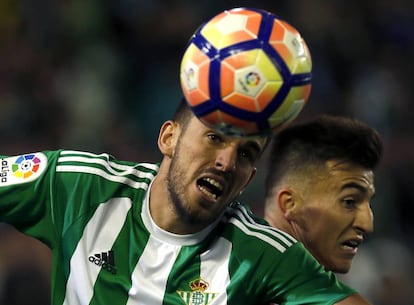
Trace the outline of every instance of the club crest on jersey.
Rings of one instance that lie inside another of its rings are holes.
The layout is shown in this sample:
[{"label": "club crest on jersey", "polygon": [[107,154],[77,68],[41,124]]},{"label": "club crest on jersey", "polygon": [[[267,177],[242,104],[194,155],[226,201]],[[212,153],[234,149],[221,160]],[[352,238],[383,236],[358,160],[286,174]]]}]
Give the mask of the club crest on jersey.
[{"label": "club crest on jersey", "polygon": [[206,291],[209,285],[207,282],[200,278],[192,281],[189,284],[191,291],[177,291],[178,295],[182,298],[186,305],[207,305],[215,298],[218,293],[211,293]]},{"label": "club crest on jersey", "polygon": [[33,153],[15,157],[11,157],[5,158],[0,160],[0,186],[5,186],[19,184],[23,183],[30,182],[36,179],[42,174],[46,167],[47,163],[47,158],[44,154],[40,153]]}]

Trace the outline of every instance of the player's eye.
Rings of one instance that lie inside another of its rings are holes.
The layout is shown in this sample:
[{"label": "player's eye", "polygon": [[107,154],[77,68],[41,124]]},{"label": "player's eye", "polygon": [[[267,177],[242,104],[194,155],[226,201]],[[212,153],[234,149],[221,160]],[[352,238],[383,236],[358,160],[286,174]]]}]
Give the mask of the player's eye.
[{"label": "player's eye", "polygon": [[258,156],[258,154],[255,149],[249,148],[241,148],[239,151],[239,155],[242,160],[245,160],[249,162],[249,163],[253,163],[257,160]]},{"label": "player's eye", "polygon": [[220,135],[213,133],[209,133],[207,136],[211,142],[218,143],[222,143],[223,141],[222,137]]},{"label": "player's eye", "polygon": [[253,162],[254,160],[254,159],[251,153],[249,153],[249,151],[244,150],[240,152],[240,154],[241,158],[250,161],[248,162]]},{"label": "player's eye", "polygon": [[352,197],[347,197],[342,200],[342,201],[345,207],[349,209],[353,209],[357,205],[357,201]]}]

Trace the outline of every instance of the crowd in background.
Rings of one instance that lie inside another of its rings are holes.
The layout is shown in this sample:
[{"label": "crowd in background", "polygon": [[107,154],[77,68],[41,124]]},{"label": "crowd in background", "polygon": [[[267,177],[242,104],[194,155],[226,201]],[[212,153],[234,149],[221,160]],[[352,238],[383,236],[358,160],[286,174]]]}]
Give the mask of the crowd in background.
[{"label": "crowd in background", "polygon": [[[375,216],[375,232],[361,248],[350,274],[344,278],[378,305],[407,305],[413,303],[414,203],[414,88],[413,84],[414,62],[414,3],[410,0],[341,0],[329,1],[315,0],[257,1],[125,0],[72,0],[61,1],[49,0],[29,1],[1,0],[0,6],[0,154],[7,155],[60,148],[79,149],[94,152],[108,152],[120,159],[158,162],[161,157],[157,149],[156,140],[160,124],[171,115],[181,97],[179,78],[180,59],[189,38],[199,25],[222,10],[239,6],[259,7],[273,12],[292,24],[301,32],[312,54],[313,66],[313,85],[310,99],[298,121],[319,113],[355,116],[377,128],[384,137],[385,155],[376,176],[377,194],[372,204]],[[0,225],[0,305],[47,304],[49,290],[50,253],[43,245],[20,235],[7,225]],[[266,156],[260,165],[258,177],[241,199],[261,215]]]}]

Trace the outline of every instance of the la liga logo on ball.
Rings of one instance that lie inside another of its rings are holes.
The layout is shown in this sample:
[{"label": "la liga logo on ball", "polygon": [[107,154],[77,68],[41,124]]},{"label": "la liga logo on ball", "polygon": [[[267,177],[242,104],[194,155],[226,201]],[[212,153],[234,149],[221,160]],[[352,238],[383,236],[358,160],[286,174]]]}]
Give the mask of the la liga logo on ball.
[{"label": "la liga logo on ball", "polygon": [[189,41],[181,61],[180,74],[181,85],[185,99],[196,116],[207,125],[223,133],[234,136],[245,136],[268,135],[275,132],[298,116],[308,100],[311,91],[312,67],[311,57],[308,47],[298,31],[291,25],[274,14],[264,10],[253,8],[235,8],[216,15],[196,30]]}]

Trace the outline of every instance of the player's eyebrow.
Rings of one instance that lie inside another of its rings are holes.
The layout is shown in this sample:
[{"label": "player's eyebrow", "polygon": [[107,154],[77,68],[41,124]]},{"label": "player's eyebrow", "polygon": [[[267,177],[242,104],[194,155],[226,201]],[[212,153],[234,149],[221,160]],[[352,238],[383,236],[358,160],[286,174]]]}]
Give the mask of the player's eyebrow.
[{"label": "player's eyebrow", "polygon": [[[356,189],[362,193],[366,194],[367,192],[368,194],[368,187],[356,182],[348,182],[341,186],[341,191],[352,188]],[[375,195],[375,191],[373,188],[373,195]]]}]

